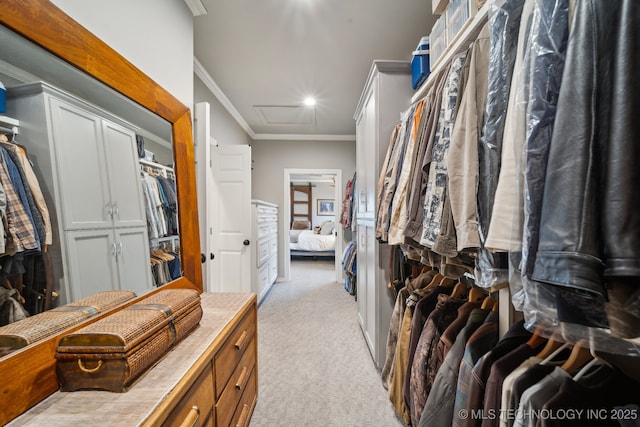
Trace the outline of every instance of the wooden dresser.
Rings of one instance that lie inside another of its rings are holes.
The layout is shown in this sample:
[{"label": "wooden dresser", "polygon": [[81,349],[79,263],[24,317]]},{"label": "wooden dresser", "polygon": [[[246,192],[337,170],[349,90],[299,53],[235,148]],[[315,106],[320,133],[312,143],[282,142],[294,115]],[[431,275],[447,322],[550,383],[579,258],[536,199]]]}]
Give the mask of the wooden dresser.
[{"label": "wooden dresser", "polygon": [[247,426],[257,400],[257,303],[255,294],[202,293],[203,316],[199,327],[146,372],[124,394],[98,391],[57,392],[11,422],[8,426],[44,425],[48,427],[76,425],[127,426]]}]

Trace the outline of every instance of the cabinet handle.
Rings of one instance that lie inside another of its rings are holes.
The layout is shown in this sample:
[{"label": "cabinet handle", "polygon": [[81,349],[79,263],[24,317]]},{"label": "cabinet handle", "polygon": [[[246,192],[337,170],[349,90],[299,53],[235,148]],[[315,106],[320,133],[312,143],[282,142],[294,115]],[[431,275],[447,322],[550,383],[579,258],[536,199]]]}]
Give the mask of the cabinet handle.
[{"label": "cabinet handle", "polygon": [[244,367],[235,385],[236,389],[241,390],[245,387],[249,377],[248,372],[248,368]]},{"label": "cabinet handle", "polygon": [[235,344],[236,351],[237,350],[242,350],[246,342],[247,338],[248,335],[246,331],[243,331],[241,336],[239,338]]},{"label": "cabinet handle", "polygon": [[117,255],[122,255],[122,252],[123,246],[122,242],[118,242],[117,247]]},{"label": "cabinet handle", "polygon": [[119,220],[119,209],[117,205],[117,202],[116,202],[114,203],[113,204],[113,216],[117,216]]},{"label": "cabinet handle", "polygon": [[110,218],[113,218],[113,206],[109,203],[107,203],[105,207],[106,207],[106,209],[107,213]]},{"label": "cabinet handle", "polygon": [[111,244],[112,252],[112,256],[116,257],[117,255],[117,247],[115,242]]},{"label": "cabinet handle", "polygon": [[194,405],[189,412],[183,421],[180,425],[180,427],[188,427],[188,426],[192,427],[196,426],[197,422],[199,419],[200,415],[200,411],[198,406]]},{"label": "cabinet handle", "polygon": [[241,414],[236,424],[236,427],[243,427],[248,419],[249,413],[249,406],[246,404],[244,404]]}]

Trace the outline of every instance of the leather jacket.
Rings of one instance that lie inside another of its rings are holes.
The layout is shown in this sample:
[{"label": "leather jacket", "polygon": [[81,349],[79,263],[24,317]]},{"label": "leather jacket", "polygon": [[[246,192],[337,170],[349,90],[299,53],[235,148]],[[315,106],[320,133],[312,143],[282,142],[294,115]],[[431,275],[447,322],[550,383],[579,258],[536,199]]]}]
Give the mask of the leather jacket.
[{"label": "leather jacket", "polygon": [[[606,297],[604,282],[607,277],[640,277],[640,110],[640,30],[640,3],[636,0],[582,0],[577,3],[567,53],[554,130],[549,155],[540,224],[539,243],[532,278],[537,281],[560,286],[557,298],[559,320],[575,321],[592,326],[603,327],[589,311],[603,304]],[[563,319],[563,313],[570,313]]]}]

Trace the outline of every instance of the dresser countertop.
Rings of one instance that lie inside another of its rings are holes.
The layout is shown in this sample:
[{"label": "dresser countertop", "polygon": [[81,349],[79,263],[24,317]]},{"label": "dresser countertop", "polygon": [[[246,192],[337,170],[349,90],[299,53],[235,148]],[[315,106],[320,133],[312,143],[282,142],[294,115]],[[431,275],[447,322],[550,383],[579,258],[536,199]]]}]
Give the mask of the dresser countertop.
[{"label": "dresser countertop", "polygon": [[76,425],[107,426],[140,426],[162,402],[176,393],[176,387],[194,364],[204,355],[216,350],[222,343],[221,331],[254,299],[254,294],[222,293],[201,293],[203,314],[200,324],[193,332],[169,351],[153,366],[147,370],[132,384],[127,392],[119,393],[96,391],[56,392],[25,413],[11,422],[8,426],[38,425],[50,427]]}]

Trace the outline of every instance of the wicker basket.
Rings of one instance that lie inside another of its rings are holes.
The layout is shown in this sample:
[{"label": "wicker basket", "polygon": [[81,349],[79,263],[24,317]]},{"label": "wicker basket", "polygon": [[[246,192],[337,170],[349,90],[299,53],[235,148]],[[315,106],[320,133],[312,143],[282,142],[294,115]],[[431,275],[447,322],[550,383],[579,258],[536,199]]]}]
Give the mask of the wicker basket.
[{"label": "wicker basket", "polygon": [[21,348],[64,330],[100,313],[115,307],[135,297],[135,293],[128,291],[106,291],[38,314],[16,322],[0,327],[0,346],[8,352]]},{"label": "wicker basket", "polygon": [[202,316],[199,293],[194,290],[177,289],[161,291],[139,302],[62,338],[56,350],[56,369],[62,391],[91,390],[105,390],[115,392],[125,392],[136,378],[159,359],[174,345],[190,333],[198,324]]}]

